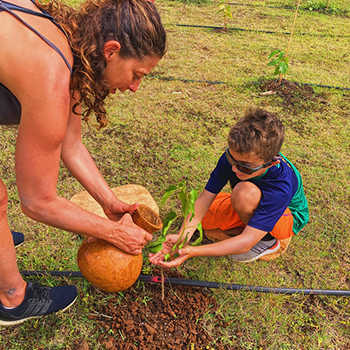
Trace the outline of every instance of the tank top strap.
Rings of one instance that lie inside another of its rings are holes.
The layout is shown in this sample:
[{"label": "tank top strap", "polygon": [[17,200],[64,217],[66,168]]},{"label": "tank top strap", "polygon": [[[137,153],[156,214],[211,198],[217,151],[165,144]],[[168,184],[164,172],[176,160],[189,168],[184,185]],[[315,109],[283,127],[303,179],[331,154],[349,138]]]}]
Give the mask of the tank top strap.
[{"label": "tank top strap", "polygon": [[52,16],[47,13],[43,12],[38,12],[28,9],[12,4],[4,2],[0,0],[0,11],[5,11],[9,13],[17,19],[28,28],[40,37],[44,41],[61,56],[71,73],[72,75],[72,68],[70,64],[67,59],[62,52],[56,45],[46,38],[34,28],[15,13],[11,10],[17,10],[26,13],[41,17],[44,17],[49,19],[57,26],[62,30],[62,28],[57,24]]}]

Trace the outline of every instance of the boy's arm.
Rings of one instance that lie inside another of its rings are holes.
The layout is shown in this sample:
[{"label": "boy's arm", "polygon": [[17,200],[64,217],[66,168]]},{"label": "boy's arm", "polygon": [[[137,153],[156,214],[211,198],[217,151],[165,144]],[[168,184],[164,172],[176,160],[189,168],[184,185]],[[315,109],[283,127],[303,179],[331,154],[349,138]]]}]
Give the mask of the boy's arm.
[{"label": "boy's arm", "polygon": [[173,260],[168,262],[165,262],[160,259],[152,261],[152,263],[165,267],[176,267],[181,265],[185,261],[190,258],[194,257],[205,256],[222,256],[234,254],[239,254],[244,253],[248,251],[265,236],[267,232],[259,230],[250,226],[246,226],[244,230],[240,235],[230,238],[229,239],[211,244],[198,246],[192,246],[188,245],[178,251],[179,256]]}]

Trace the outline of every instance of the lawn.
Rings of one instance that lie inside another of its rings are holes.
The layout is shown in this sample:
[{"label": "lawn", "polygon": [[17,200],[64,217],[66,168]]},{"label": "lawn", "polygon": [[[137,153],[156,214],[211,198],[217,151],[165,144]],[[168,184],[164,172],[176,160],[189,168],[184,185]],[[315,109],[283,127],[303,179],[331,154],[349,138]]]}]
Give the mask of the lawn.
[{"label": "lawn", "polygon": [[[109,125],[98,132],[92,124],[83,126],[83,139],[110,187],[133,184],[145,186],[159,204],[166,187],[182,180],[200,193],[225,146],[228,130],[251,105],[259,106],[277,114],[286,126],[286,136],[282,151],[296,166],[301,173],[310,210],[310,222],[292,241],[286,253],[275,261],[244,264],[234,263],[226,258],[198,258],[187,261],[177,272],[188,279],[258,286],[346,290],[350,289],[350,80],[349,76],[350,58],[350,5],[348,1],[330,0],[328,11],[316,11],[318,0],[301,3],[289,52],[289,69],[284,79],[313,86],[312,96],[306,96],[303,88],[287,97],[282,94],[263,95],[258,82],[274,79],[273,68],[267,66],[269,53],[275,49],[286,50],[295,10],[282,7],[296,7],[297,2],[276,0],[269,2],[248,0],[239,5],[230,5],[234,16],[228,19],[229,31],[223,32],[214,29],[223,27],[224,19],[219,10],[219,1],[212,1],[198,5],[187,2],[156,0],[168,37],[168,51],[157,67],[142,83],[136,94],[120,93],[107,99]],[[217,349],[219,342],[227,349],[337,349],[350,349],[350,314],[349,299],[343,296],[282,295],[220,289],[211,289],[210,293],[217,303],[216,310],[203,314],[203,324],[207,332],[214,336],[208,349]],[[75,305],[64,313],[26,322],[16,327],[0,328],[0,349],[18,350],[33,349],[108,349],[98,338],[106,331],[91,317],[100,305],[105,305],[112,296],[95,289],[84,278],[53,277],[45,276],[29,278],[46,285],[75,284],[79,290],[79,298]],[[20,270],[77,270],[76,255],[83,238],[30,220],[21,213],[14,172],[14,155],[16,128],[1,126],[1,177],[8,188],[9,200],[8,218],[12,229],[26,233],[26,242],[17,251]],[[62,165],[59,176],[58,193],[68,199],[83,189]],[[111,332],[117,349],[124,349],[122,334]],[[140,283],[138,291],[147,295],[148,283]],[[151,273],[153,268],[145,262],[142,274]],[[225,327],[217,327],[217,315],[225,322]],[[201,349],[190,343],[184,349]],[[171,208],[168,203],[161,211],[161,215]]]}]

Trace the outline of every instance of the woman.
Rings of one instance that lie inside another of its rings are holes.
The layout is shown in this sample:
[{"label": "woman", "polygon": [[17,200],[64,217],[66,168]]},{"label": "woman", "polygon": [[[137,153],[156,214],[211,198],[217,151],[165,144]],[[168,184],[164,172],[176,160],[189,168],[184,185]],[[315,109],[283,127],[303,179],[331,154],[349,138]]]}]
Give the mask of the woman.
[{"label": "woman", "polygon": [[[137,208],[137,204],[130,205],[118,200],[102,177],[88,152],[81,142],[81,120],[87,120],[94,112],[101,128],[106,124],[105,110],[102,103],[108,94],[127,90],[136,91],[142,78],[152,70],[166,51],[166,35],[158,14],[153,4],[142,0],[88,0],[77,11],[62,4],[54,3],[43,6],[28,0],[11,0],[11,4],[0,0],[0,39],[2,47],[0,51],[0,124],[19,124],[15,157],[17,184],[23,212],[33,219],[64,230],[105,239],[128,253],[139,254],[146,243],[152,239],[151,235],[134,224],[130,214]],[[32,317],[38,317],[67,308],[75,301],[77,294],[76,286],[64,286],[47,288],[24,281],[18,271],[12,235],[6,219],[7,193],[4,183],[0,179],[0,325],[16,324]],[[60,157],[69,170],[102,207],[109,220],[89,213],[56,194]]]}]

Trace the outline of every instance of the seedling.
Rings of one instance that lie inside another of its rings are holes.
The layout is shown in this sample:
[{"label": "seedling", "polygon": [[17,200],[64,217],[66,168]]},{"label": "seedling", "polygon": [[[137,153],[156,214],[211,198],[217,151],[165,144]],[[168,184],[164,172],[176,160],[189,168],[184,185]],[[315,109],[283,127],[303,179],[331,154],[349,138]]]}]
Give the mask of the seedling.
[{"label": "seedling", "polygon": [[227,21],[228,23],[228,18],[232,18],[233,16],[232,9],[228,2],[228,0],[220,0],[219,6],[219,10],[218,12],[223,14],[224,19],[223,30],[226,31],[228,30]]},{"label": "seedling", "polygon": [[285,51],[279,50],[275,50],[269,55],[269,59],[278,55],[277,59],[275,59],[271,60],[268,64],[268,66],[275,66],[275,70],[274,74],[277,75],[279,74],[279,79],[278,83],[281,84],[283,74],[285,74],[289,68],[288,63],[288,55],[291,43],[294,30],[297,16],[301,0],[298,0],[297,8],[295,14],[289,39],[288,42],[287,50]]},{"label": "seedling", "polygon": [[[189,233],[188,229],[194,226],[186,226],[186,219],[190,214],[190,222],[194,216],[194,208],[195,202],[198,197],[198,192],[194,190],[187,192],[186,183],[187,182],[183,181],[176,185],[172,185],[166,189],[161,202],[161,207],[171,197],[177,196],[180,200],[182,207],[181,214],[177,214],[173,211],[170,211],[166,216],[164,220],[160,236],[157,240],[150,243],[148,250],[153,254],[158,252],[163,249],[163,244],[166,240],[166,236],[171,226],[177,218],[183,218],[184,225],[181,231],[179,239],[173,247],[170,253],[165,255],[165,262],[169,259],[172,253],[177,249],[181,249],[187,242]],[[201,224],[200,222],[197,227],[201,236],[191,245],[196,245],[200,244],[203,238],[203,232]]]},{"label": "seedling", "polygon": [[268,59],[272,59],[268,64],[268,66],[274,66],[275,68],[274,75],[280,75],[279,84],[281,80],[282,75],[286,74],[289,68],[288,62],[289,60],[287,56],[286,57],[286,52],[278,49],[272,51],[268,58]]}]

